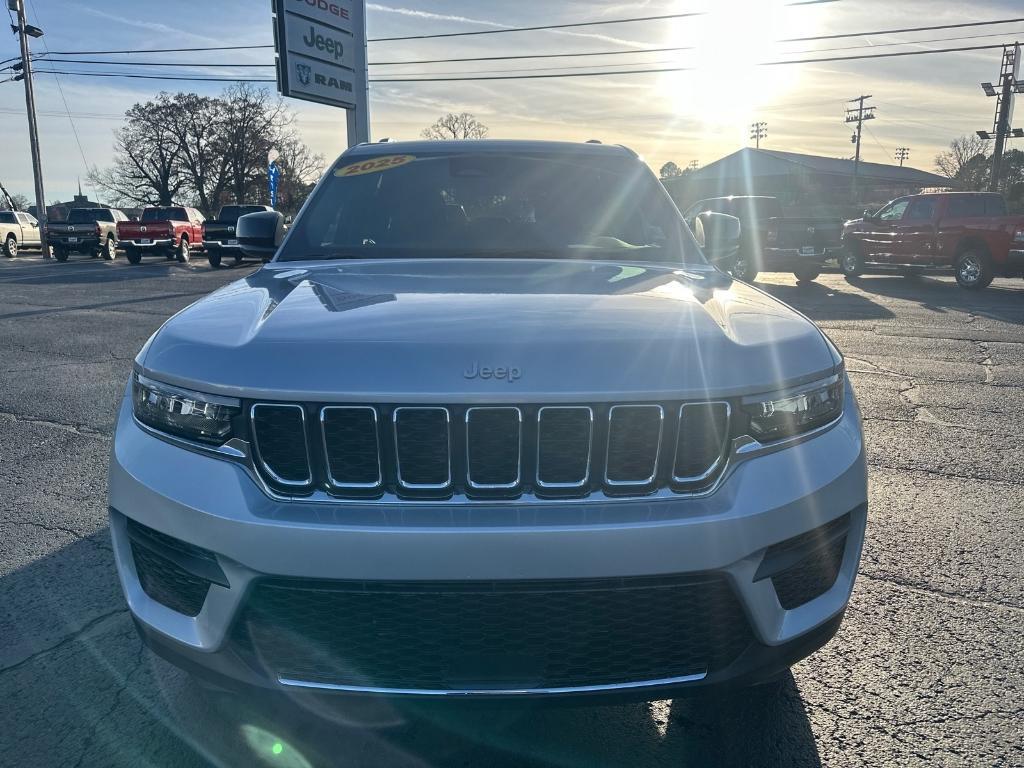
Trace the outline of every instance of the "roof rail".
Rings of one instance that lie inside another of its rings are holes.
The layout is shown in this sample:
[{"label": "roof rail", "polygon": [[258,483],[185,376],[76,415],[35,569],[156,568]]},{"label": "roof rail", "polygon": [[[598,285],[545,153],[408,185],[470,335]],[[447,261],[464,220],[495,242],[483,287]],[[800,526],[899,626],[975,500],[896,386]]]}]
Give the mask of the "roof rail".
[{"label": "roof rail", "polygon": [[589,139],[584,143],[591,144],[601,144],[603,143],[599,140],[595,139]]}]

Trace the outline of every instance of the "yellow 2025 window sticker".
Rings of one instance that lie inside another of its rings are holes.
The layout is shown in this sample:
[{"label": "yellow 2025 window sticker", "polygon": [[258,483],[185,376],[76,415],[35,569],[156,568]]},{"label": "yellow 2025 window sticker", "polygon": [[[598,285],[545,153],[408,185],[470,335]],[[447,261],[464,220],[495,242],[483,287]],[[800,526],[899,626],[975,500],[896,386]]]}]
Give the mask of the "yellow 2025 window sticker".
[{"label": "yellow 2025 window sticker", "polygon": [[393,155],[389,156],[377,157],[361,161],[338,169],[333,173],[337,177],[348,177],[383,171],[398,167],[414,161],[416,157],[412,155]]}]

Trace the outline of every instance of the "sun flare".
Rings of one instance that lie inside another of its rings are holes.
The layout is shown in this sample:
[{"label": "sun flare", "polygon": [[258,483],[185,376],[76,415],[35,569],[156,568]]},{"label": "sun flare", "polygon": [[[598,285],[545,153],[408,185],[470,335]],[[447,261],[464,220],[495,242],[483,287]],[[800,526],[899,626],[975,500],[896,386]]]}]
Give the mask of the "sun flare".
[{"label": "sun flare", "polygon": [[706,15],[678,20],[673,26],[672,44],[689,47],[678,54],[678,65],[692,69],[666,75],[662,87],[672,95],[675,112],[680,115],[696,117],[709,126],[734,125],[754,116],[759,106],[776,102],[799,87],[800,67],[763,66],[764,62],[790,58],[802,45],[782,40],[814,35],[818,15],[813,6],[792,6],[785,0],[733,0],[708,4]]}]

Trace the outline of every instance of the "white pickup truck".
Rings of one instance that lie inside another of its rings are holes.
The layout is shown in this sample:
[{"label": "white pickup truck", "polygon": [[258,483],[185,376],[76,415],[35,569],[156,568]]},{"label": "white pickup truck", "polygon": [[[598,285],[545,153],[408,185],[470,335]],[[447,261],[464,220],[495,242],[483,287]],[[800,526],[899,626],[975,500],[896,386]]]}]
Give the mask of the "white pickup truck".
[{"label": "white pickup truck", "polygon": [[41,236],[39,223],[35,217],[27,213],[6,210],[8,211],[0,211],[0,239],[3,255],[8,258],[16,257],[20,247],[26,247],[41,248]]}]

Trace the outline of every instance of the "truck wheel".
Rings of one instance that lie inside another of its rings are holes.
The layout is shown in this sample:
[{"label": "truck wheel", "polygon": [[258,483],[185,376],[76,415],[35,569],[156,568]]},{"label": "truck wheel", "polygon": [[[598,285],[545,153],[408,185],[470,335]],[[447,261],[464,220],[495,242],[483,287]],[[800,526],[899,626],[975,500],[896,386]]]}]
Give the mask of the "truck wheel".
[{"label": "truck wheel", "polygon": [[8,258],[16,258],[18,251],[18,244],[15,235],[11,234],[7,238],[4,244],[3,251],[4,256]]},{"label": "truck wheel", "polygon": [[188,263],[190,258],[189,245],[187,238],[182,237],[179,244],[176,255],[177,261],[180,263]]},{"label": "truck wheel", "polygon": [[955,276],[957,282],[961,287],[974,290],[984,289],[992,282],[994,274],[988,254],[978,249],[969,249],[959,255],[954,266]]},{"label": "truck wheel", "polygon": [[62,262],[67,262],[69,255],[69,250],[66,248],[58,246],[53,246],[52,251],[53,255],[57,261]]},{"label": "truck wheel", "polygon": [[798,282],[810,282],[815,280],[821,273],[821,268],[817,265],[802,265],[793,272]]},{"label": "truck wheel", "polygon": [[234,265],[237,266],[242,264],[243,260],[243,255],[239,253],[234,255]]},{"label": "truck wheel", "polygon": [[141,252],[136,248],[127,245],[124,250],[127,260],[130,264],[136,265],[141,262]]},{"label": "truck wheel", "polygon": [[116,244],[111,236],[108,235],[104,244],[99,251],[97,255],[102,256],[104,260],[113,261],[116,257]]},{"label": "truck wheel", "polygon": [[744,282],[751,283],[757,278],[758,271],[751,261],[746,256],[739,256],[729,272],[733,278]]},{"label": "truck wheel", "polygon": [[858,247],[849,245],[844,248],[839,260],[839,265],[844,275],[848,279],[852,279],[861,275],[864,270],[864,261]]},{"label": "truck wheel", "polygon": [[211,267],[215,269],[221,267],[222,256],[219,252],[212,249],[208,250],[208,260]]}]

